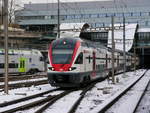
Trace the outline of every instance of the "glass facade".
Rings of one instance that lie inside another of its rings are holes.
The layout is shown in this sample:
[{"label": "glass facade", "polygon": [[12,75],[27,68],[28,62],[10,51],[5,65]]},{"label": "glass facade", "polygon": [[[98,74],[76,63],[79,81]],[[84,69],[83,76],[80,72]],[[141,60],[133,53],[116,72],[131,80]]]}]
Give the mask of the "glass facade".
[{"label": "glass facade", "polygon": [[135,37],[136,41],[136,46],[141,47],[146,46],[150,46],[150,32],[140,32],[136,33],[136,39]]},{"label": "glass facade", "polygon": [[[145,16],[149,16],[150,12],[129,12],[127,13],[104,13],[98,14],[100,13],[91,14],[93,13],[85,14],[72,14],[66,15],[68,14],[64,15],[66,14],[62,15],[60,15],[60,20],[62,24],[65,20],[65,24],[67,21],[79,19],[75,22],[80,21],[78,22],[86,21],[83,19],[89,19],[89,21],[93,22],[100,27],[102,26],[106,26],[112,22],[110,21],[111,20],[107,21],[103,18],[109,19],[111,16],[115,16],[117,21],[117,23],[122,23],[122,19],[118,20],[119,18],[123,18],[124,15],[127,18],[134,18],[134,20],[128,19],[130,20],[126,19],[126,23],[137,23],[141,26],[150,26],[150,16],[149,19],[145,20],[140,19],[138,18],[143,18]],[[48,20],[57,20],[58,15],[50,15],[42,16],[44,15],[38,16],[21,16],[21,15],[16,17],[16,22],[24,21],[26,22],[30,20],[40,20],[38,21],[43,20],[41,21]],[[54,24],[57,24],[55,21]],[[101,20],[98,20],[99,18]],[[101,22],[99,21],[102,20]],[[96,18],[97,20],[95,20]]]},{"label": "glass facade", "polygon": [[[114,16],[115,18],[115,23],[123,23],[123,19],[121,18],[125,17],[126,19],[126,23],[138,23],[140,27],[150,27],[150,5],[147,5],[146,7],[141,4],[145,1],[149,4],[150,4],[150,2],[146,1],[147,0],[142,0],[142,2],[137,5],[133,0],[129,1],[127,0],[127,2],[131,2],[133,3],[127,3],[128,7],[115,7],[113,1],[109,1],[108,5],[106,2],[102,1],[93,2],[67,3],[61,3],[60,6],[60,23],[76,23],[85,22],[89,24],[93,27],[101,27],[110,26],[111,22],[111,18],[109,17]],[[31,27],[37,25],[46,25],[46,24],[50,26],[57,27],[57,17],[58,19],[57,10],[57,4],[41,4],[41,7],[40,4],[27,4],[24,6],[24,10],[18,11],[15,14],[15,22],[24,27],[30,27],[30,29],[32,29]],[[123,5],[119,3],[118,1],[118,5]]]}]

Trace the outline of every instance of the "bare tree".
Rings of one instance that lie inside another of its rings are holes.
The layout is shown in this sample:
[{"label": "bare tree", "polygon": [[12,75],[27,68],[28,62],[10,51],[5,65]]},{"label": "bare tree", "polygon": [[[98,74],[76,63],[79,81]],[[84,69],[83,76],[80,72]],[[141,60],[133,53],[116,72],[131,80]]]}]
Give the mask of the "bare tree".
[{"label": "bare tree", "polygon": [[15,1],[16,0],[9,0],[9,10],[8,8],[9,15],[8,13],[9,19],[8,18],[9,24],[12,24],[14,16],[14,13],[16,9],[15,4],[16,6]]},{"label": "bare tree", "polygon": [[19,5],[23,3],[19,0],[18,1],[16,0],[9,0],[9,3],[8,14],[9,12],[8,17],[8,22],[10,26],[14,25],[15,13],[15,11],[19,9],[21,6]]},{"label": "bare tree", "polygon": [[3,18],[2,9],[3,6],[2,5],[2,0],[0,0],[0,26],[3,22]]}]

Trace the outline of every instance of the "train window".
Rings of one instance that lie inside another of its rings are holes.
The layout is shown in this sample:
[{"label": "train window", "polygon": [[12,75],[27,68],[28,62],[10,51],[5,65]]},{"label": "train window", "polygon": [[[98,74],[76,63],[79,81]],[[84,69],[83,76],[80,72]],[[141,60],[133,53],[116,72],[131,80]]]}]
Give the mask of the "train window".
[{"label": "train window", "polygon": [[40,56],[39,61],[44,61],[44,59],[45,58],[41,57]]},{"label": "train window", "polygon": [[109,58],[109,64],[111,62],[111,58]]},{"label": "train window", "polygon": [[4,50],[1,50],[0,53],[0,55],[4,55]]},{"label": "train window", "polygon": [[20,68],[24,68],[25,66],[25,61],[21,61],[20,64]]},{"label": "train window", "polygon": [[9,66],[9,68],[18,68],[18,64],[14,63],[10,63]]},{"label": "train window", "polygon": [[72,57],[74,49],[76,44],[76,40],[72,40],[68,38],[65,38],[67,39],[63,39],[58,41],[57,40],[52,43],[52,63],[55,64],[70,64],[71,62]]},{"label": "train window", "polygon": [[86,43],[85,42],[81,42],[81,46],[86,47],[87,47]]},{"label": "train window", "polygon": [[4,68],[4,64],[2,63],[0,63],[0,68]]},{"label": "train window", "polygon": [[78,56],[75,62],[75,64],[83,64],[83,53],[81,52]]},{"label": "train window", "polygon": [[52,63],[55,64],[70,64],[73,52],[73,50],[71,49],[53,49],[52,54]]},{"label": "train window", "polygon": [[91,61],[90,55],[89,54],[89,64]]},{"label": "train window", "polygon": [[29,58],[29,62],[31,63],[32,62],[32,58]]}]

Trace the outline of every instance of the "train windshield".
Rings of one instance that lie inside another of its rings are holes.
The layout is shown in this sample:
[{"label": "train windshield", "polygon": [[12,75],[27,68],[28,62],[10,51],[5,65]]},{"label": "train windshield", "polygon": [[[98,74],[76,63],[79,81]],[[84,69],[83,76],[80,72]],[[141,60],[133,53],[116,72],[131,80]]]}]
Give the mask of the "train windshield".
[{"label": "train windshield", "polygon": [[76,41],[75,40],[67,39],[59,39],[61,40],[57,40],[52,43],[52,63],[55,64],[70,64],[72,59],[73,49],[74,51]]}]

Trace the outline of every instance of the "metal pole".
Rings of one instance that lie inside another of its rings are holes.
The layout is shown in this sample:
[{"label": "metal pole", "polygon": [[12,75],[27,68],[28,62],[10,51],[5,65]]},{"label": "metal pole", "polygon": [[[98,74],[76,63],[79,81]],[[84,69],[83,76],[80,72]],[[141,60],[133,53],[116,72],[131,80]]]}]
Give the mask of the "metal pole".
[{"label": "metal pole", "polygon": [[7,95],[8,93],[8,0],[4,0],[4,29],[5,43],[5,86],[4,91]]},{"label": "metal pole", "polygon": [[136,49],[135,44],[136,42],[134,38],[134,72],[136,69]]},{"label": "metal pole", "polygon": [[123,17],[123,53],[124,61],[123,59],[124,63],[124,67],[123,70],[124,68],[123,73],[124,71],[123,75],[125,76],[126,68],[126,54],[125,41],[125,17]]},{"label": "metal pole", "polygon": [[145,63],[144,59],[145,61],[144,56],[144,48],[142,46],[142,68],[146,67],[144,65]]},{"label": "metal pole", "polygon": [[60,6],[59,8],[60,1],[58,0],[58,17],[57,30],[58,30],[57,33],[58,33],[57,38],[60,38]]},{"label": "metal pole", "polygon": [[112,64],[112,82],[115,83],[114,70],[114,52],[115,48],[114,37],[114,16],[112,16],[112,58],[111,56]]}]

